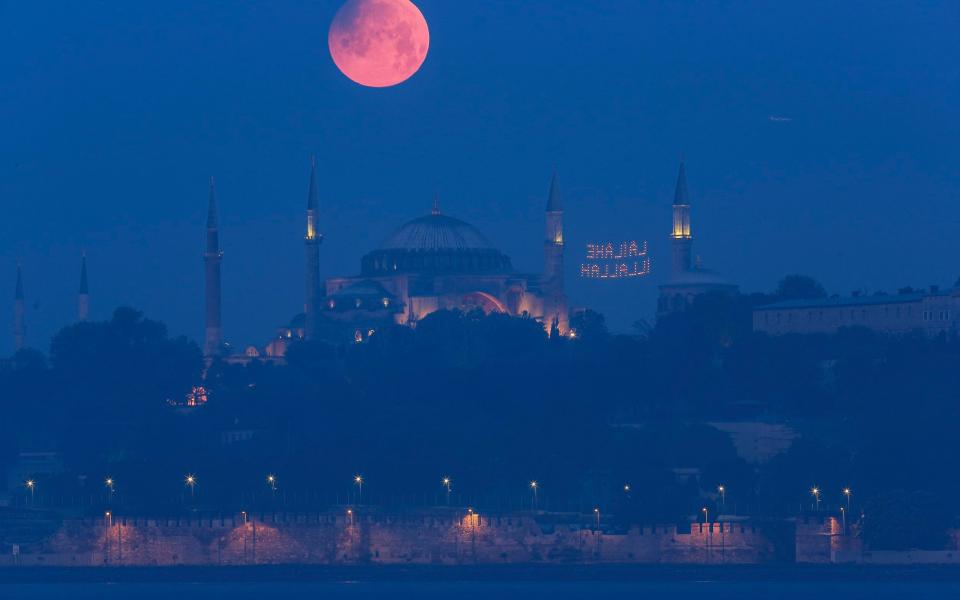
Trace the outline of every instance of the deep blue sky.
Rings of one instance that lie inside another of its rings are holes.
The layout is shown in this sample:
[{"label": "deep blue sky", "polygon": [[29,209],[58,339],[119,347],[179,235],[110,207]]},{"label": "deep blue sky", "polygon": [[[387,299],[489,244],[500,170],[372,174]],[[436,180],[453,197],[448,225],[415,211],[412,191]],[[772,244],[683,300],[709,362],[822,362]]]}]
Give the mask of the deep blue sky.
[{"label": "deep blue sky", "polygon": [[[262,343],[303,304],[303,217],[311,152],[320,163],[324,276],[355,273],[361,256],[403,221],[428,211],[434,189],[440,190],[444,212],[474,222],[524,270],[539,270],[542,256],[542,213],[551,167],[557,165],[566,202],[570,292],[574,303],[598,308],[618,330],[653,314],[656,284],[666,275],[671,195],[679,156],[686,154],[697,254],[749,290],[770,289],[789,272],[811,273],[834,292],[952,283],[960,274],[960,41],[960,3],[778,2],[649,3],[630,0],[418,0],[433,35],[423,70],[399,88],[362,89],[337,72],[326,49],[326,31],[340,0],[249,2],[90,2],[0,2],[0,273],[7,273],[0,313],[11,315],[15,264],[22,259],[29,306],[29,343],[46,350],[51,333],[74,317],[80,251],[89,253],[93,317],[104,318],[119,304],[132,305],[169,324],[171,331],[201,339],[203,223],[209,175],[217,177],[224,249],[224,317],[227,337],[238,344]],[[586,282],[574,279],[587,240],[648,238],[656,274],[642,281]],[[10,335],[0,335],[0,353],[11,351]]]}]

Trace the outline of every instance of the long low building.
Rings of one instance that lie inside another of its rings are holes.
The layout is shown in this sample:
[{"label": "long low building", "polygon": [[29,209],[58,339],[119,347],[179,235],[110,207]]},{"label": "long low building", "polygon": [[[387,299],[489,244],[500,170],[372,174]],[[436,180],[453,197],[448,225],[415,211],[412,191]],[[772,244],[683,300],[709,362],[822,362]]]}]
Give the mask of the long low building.
[{"label": "long low building", "polygon": [[833,333],[844,327],[861,327],[882,333],[902,335],[917,332],[931,337],[960,331],[960,287],[946,292],[934,287],[928,290],[892,295],[881,294],[785,301],[757,307],[753,311],[753,330],[771,335]]}]

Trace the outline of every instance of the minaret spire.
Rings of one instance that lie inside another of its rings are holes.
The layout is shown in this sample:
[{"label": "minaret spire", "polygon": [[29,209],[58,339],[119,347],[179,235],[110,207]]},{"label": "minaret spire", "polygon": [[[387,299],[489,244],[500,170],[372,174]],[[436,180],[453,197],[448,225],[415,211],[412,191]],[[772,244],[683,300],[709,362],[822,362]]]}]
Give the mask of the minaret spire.
[{"label": "minaret spire", "polygon": [[205,335],[204,352],[205,356],[213,356],[219,353],[222,347],[221,302],[221,265],[223,254],[219,242],[219,230],[214,177],[210,177],[209,189],[206,242],[206,250],[204,255],[206,288],[205,301]]},{"label": "minaret spire", "polygon": [[564,252],[563,207],[556,169],[554,169],[549,189],[545,215],[546,233],[544,245],[544,272],[541,286],[544,294],[544,323],[549,324],[552,331],[554,323],[561,335],[567,332],[569,319],[564,282]]},{"label": "minaret spire", "polygon": [[673,223],[671,236],[672,240],[672,275],[676,277],[683,273],[691,270],[692,237],[691,233],[690,206],[685,170],[685,162],[681,158],[676,184],[673,205]]},{"label": "minaret spire", "polygon": [[86,254],[83,252],[81,260],[80,285],[78,295],[78,321],[83,322],[89,320],[89,291],[87,269]]},{"label": "minaret spire", "polygon": [[319,207],[319,195],[317,177],[316,158],[312,156],[306,215],[306,233],[305,237],[306,265],[305,327],[304,335],[308,339],[313,339],[316,333],[320,298],[319,258],[319,249],[323,236],[318,231]]},{"label": "minaret spire", "polygon": [[14,350],[19,351],[25,347],[25,337],[26,333],[25,322],[25,306],[21,264],[18,262],[17,266],[16,277],[13,332],[14,336]]}]

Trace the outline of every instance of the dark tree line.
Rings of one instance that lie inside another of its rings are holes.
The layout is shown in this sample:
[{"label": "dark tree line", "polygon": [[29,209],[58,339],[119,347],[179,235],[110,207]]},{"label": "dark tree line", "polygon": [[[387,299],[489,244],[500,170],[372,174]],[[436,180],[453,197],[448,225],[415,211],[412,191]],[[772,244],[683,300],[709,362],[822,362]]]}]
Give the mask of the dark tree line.
[{"label": "dark tree line", "polygon": [[[596,505],[622,520],[684,519],[706,506],[717,515],[719,484],[726,487],[723,510],[766,515],[792,514],[811,507],[810,486],[824,489],[824,505],[842,505],[841,488],[852,486],[857,513],[865,509],[864,536],[877,545],[938,545],[954,511],[944,510],[960,491],[960,442],[953,430],[959,416],[960,342],[954,338],[888,337],[857,328],[829,335],[771,337],[751,332],[752,306],[784,299],[822,297],[826,291],[812,279],[792,275],[771,294],[746,296],[703,295],[686,312],[670,315],[632,335],[611,335],[600,315],[588,311],[575,317],[576,339],[552,338],[533,319],[442,310],[423,319],[415,328],[385,327],[361,345],[296,344],[283,364],[214,362],[206,373],[207,405],[194,409],[170,407],[202,381],[204,363],[195,343],[168,337],[164,327],[129,309],[119,309],[110,321],[69,326],[53,339],[49,355],[20,351],[0,372],[3,460],[10,462],[19,450],[42,447],[61,451],[68,475],[44,484],[68,493],[112,474],[129,505],[173,508],[183,503],[183,475],[195,472],[203,504],[228,507],[266,497],[265,474],[277,474],[283,494],[356,500],[352,476],[363,473],[367,499],[442,497],[440,477],[450,475],[458,501],[516,506],[532,502],[530,480],[540,481],[540,506],[589,511]],[[708,423],[740,420],[786,422],[802,436],[790,449],[758,469],[743,462],[729,438]],[[941,526],[889,528],[922,515],[936,515]]]}]

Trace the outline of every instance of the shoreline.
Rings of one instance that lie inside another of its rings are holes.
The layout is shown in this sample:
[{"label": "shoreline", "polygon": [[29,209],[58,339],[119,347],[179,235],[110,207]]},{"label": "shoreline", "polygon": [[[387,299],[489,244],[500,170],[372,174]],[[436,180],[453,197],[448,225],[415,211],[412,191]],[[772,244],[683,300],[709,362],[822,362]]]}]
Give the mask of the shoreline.
[{"label": "shoreline", "polygon": [[902,566],[872,565],[734,565],[506,565],[484,566],[392,566],[256,565],[252,566],[194,567],[0,567],[0,584],[151,583],[219,583],[298,582],[338,583],[353,582],[551,582],[574,581],[647,582],[695,581],[702,582],[778,581],[811,582],[838,581],[960,581],[960,567],[949,565],[906,565]]}]

